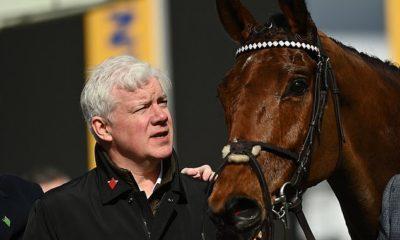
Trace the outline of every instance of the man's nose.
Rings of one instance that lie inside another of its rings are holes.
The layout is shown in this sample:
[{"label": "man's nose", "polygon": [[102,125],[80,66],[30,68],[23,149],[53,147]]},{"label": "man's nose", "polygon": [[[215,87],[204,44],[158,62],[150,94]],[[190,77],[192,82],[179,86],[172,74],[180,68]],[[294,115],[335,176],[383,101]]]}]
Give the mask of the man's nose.
[{"label": "man's nose", "polygon": [[157,104],[156,104],[152,106],[153,114],[151,121],[153,125],[161,124],[165,123],[168,119],[167,108],[164,108],[160,106]]}]

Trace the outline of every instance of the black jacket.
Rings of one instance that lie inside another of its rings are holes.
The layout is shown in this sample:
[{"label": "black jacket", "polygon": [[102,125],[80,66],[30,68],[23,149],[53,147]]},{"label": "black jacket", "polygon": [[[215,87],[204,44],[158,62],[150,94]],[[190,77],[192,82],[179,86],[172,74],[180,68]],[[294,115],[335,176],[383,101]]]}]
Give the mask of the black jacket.
[{"label": "black jacket", "polygon": [[[178,240],[201,239],[201,229],[203,212],[205,200],[205,183],[180,174],[176,169],[171,180],[159,201],[155,215],[153,215],[148,200],[143,192],[133,188],[119,175],[108,161],[100,158],[96,151],[96,159],[97,167],[83,176],[45,194],[41,200],[37,201],[30,215],[24,239],[29,240],[59,240],[94,239],[98,240],[105,239],[127,240],[140,239],[163,239]],[[214,230],[207,217],[207,239],[215,239]],[[109,183],[114,179],[114,185]]]},{"label": "black jacket", "polygon": [[23,234],[27,221],[29,212],[33,204],[43,193],[39,185],[29,182],[17,177],[9,175],[0,175],[0,240],[15,240],[22,239]]}]

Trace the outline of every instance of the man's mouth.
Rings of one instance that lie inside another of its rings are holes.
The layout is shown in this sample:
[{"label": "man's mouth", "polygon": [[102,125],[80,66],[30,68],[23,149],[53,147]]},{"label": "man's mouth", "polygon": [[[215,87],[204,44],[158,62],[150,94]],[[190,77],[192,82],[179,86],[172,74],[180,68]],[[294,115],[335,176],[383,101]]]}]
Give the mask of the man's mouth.
[{"label": "man's mouth", "polygon": [[152,138],[162,138],[167,136],[169,132],[168,130],[166,131],[164,131],[158,132],[150,136]]}]

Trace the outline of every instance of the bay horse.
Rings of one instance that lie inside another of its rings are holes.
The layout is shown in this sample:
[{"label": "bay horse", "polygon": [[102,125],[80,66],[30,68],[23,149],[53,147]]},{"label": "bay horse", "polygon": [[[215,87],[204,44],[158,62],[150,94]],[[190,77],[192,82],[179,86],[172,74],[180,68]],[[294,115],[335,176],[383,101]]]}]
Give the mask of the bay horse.
[{"label": "bay horse", "polygon": [[[383,190],[390,177],[400,172],[400,69],[392,64],[359,52],[336,41],[317,29],[310,15],[304,0],[278,0],[282,13],[271,16],[265,25],[258,23],[249,11],[237,0],[216,0],[219,17],[225,29],[232,39],[239,44],[234,64],[218,87],[218,95],[223,107],[228,131],[228,144],[224,150],[224,157],[229,160],[224,165],[208,199],[209,209],[214,220],[225,229],[221,234],[222,239],[246,239],[261,238],[261,226],[271,213],[265,205],[279,203],[283,195],[295,200],[286,201],[284,206],[300,199],[304,191],[322,181],[327,180],[339,201],[350,236],[354,239],[377,239]],[[271,203],[267,203],[257,175],[248,161],[255,158],[267,183]],[[285,193],[288,182],[291,194]]]}]

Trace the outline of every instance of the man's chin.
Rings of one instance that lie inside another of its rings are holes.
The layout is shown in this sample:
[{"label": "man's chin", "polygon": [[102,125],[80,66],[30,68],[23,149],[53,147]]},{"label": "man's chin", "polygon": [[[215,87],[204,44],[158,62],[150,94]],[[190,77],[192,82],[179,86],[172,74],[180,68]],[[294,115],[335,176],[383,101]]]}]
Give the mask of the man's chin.
[{"label": "man's chin", "polygon": [[153,155],[151,156],[157,159],[161,159],[159,160],[165,159],[171,157],[172,153],[172,146],[170,147],[166,147],[158,148],[157,150],[153,151],[151,155]]}]

